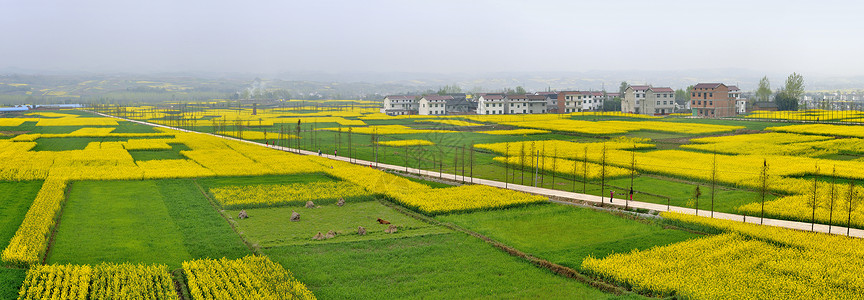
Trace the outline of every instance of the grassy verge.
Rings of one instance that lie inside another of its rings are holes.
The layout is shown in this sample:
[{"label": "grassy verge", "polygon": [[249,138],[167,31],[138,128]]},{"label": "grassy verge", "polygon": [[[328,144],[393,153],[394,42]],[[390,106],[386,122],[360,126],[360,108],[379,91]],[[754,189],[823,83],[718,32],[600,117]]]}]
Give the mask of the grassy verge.
[{"label": "grassy verge", "polygon": [[30,206],[42,185],[42,181],[24,181],[22,182],[0,182],[0,213],[0,251],[6,248],[10,240],[18,229],[22,222]]},{"label": "grassy verge", "polygon": [[20,269],[9,269],[0,267],[0,299],[17,299],[19,290],[25,278],[26,274],[26,270]]},{"label": "grassy verge", "polygon": [[[246,219],[236,219],[240,210],[227,210],[228,215],[236,222],[238,229],[242,231],[250,242],[261,247],[269,247],[306,244],[313,243],[333,243],[359,241],[444,233],[449,231],[440,227],[428,224],[396,212],[377,201],[365,201],[361,202],[347,202],[345,206],[327,205],[309,209],[300,206],[248,209],[246,211],[250,217]],[[323,241],[313,241],[312,237],[319,232],[326,234],[330,229],[337,233],[337,237]],[[378,218],[389,221],[393,225],[397,226],[399,231],[395,234],[388,234],[383,231],[389,227],[376,222]],[[293,211],[299,212],[301,218],[299,222],[291,222],[289,219]],[[358,226],[362,226],[367,230],[367,234],[363,236],[357,234]]]},{"label": "grassy verge", "polygon": [[169,144],[172,148],[169,150],[138,150],[128,151],[129,153],[135,161],[157,160],[180,159],[186,159],[186,157],[180,154],[180,151],[192,150],[184,144],[180,143],[172,143],[174,144]]},{"label": "grassy verge", "polygon": [[[633,186],[637,192],[634,196],[634,200],[665,205],[669,203],[673,206],[696,208],[696,203],[694,197],[696,184],[687,182],[662,179],[651,176],[639,176],[634,179]],[[714,197],[714,211],[729,213],[737,213],[736,207],[751,203],[761,201],[760,193],[730,188],[721,186],[717,186]],[[702,193],[698,205],[700,210],[711,210],[711,186],[704,184],[698,184]],[[625,197],[625,194],[629,192],[630,178],[620,178],[608,181],[610,185],[620,187],[625,189],[613,188],[616,192],[616,199]],[[774,195],[767,195],[766,201],[776,199]]]},{"label": "grassy verge", "polygon": [[534,256],[568,267],[579,270],[583,259],[589,256],[597,258],[616,253],[628,252],[634,249],[646,249],[656,246],[666,245],[696,237],[699,235],[677,230],[665,229],[659,224],[647,224],[643,221],[633,220],[586,208],[552,204],[546,204],[495,211],[441,216],[436,218],[445,222],[449,222],[484,235]]},{"label": "grassy verge", "polygon": [[210,205],[191,180],[148,180],[144,181],[89,181],[73,183],[61,222],[56,232],[54,244],[48,258],[48,263],[65,263],[96,264],[102,262],[161,263],[179,268],[181,261],[204,257],[219,258],[224,256],[236,258],[251,253],[229,226]]},{"label": "grassy verge", "polygon": [[555,275],[546,270],[534,267],[518,258],[510,256],[489,246],[480,240],[466,235],[453,233],[447,234],[348,243],[314,244],[286,247],[277,247],[264,250],[271,258],[287,267],[321,299],[416,299],[420,298],[461,299],[539,298],[546,299],[596,299],[617,298],[576,281]]}]

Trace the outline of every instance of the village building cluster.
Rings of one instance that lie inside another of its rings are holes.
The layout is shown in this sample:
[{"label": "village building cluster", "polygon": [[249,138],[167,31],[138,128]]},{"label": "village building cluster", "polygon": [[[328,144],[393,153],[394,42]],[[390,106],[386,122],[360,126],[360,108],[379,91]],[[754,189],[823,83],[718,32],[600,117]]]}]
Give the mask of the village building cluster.
[{"label": "village building cluster", "polygon": [[604,111],[604,102],[619,98],[621,102],[620,112],[656,116],[685,112],[700,117],[727,117],[748,112],[747,99],[742,98],[740,89],[736,86],[722,83],[698,83],[688,92],[691,100],[682,105],[675,102],[675,90],[670,87],[657,87],[650,85],[629,85],[623,94],[600,91],[552,91],[523,94],[489,93],[470,94],[390,95],[385,97],[381,112],[391,116],[406,115],[459,115],[474,114],[481,115],[566,113]]}]

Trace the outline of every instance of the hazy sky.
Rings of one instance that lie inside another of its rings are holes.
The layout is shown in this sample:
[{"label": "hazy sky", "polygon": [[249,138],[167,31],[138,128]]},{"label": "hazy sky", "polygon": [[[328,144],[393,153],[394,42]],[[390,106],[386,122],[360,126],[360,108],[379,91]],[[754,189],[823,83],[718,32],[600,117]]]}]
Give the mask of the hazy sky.
[{"label": "hazy sky", "polygon": [[677,70],[719,68],[740,68],[768,72],[831,75],[861,75],[864,64],[862,1],[551,1],[541,0],[519,1],[408,1],[184,1],[180,0],[118,1],[34,1],[0,0],[0,68],[14,67],[24,69],[111,72],[162,72],[187,71],[268,73],[290,71],[359,72],[460,72],[634,70]]}]

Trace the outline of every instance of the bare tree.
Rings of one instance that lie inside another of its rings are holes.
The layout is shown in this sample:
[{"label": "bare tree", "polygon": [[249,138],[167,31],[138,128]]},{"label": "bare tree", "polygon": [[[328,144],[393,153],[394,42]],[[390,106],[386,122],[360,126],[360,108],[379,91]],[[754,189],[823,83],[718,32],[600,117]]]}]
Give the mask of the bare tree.
[{"label": "bare tree", "polygon": [[521,180],[520,184],[524,185],[524,172],[526,155],[525,150],[525,143],[523,142],[521,143],[520,156],[520,164]]},{"label": "bare tree", "polygon": [[[636,166],[635,152],[636,146],[634,142],[633,149],[634,151],[631,152],[631,165],[630,163],[631,170],[631,174],[630,189],[629,196],[632,197],[633,191],[635,174]],[[625,210],[629,208],[629,197],[625,196]]]},{"label": "bare tree", "polygon": [[813,182],[812,199],[807,203],[810,208],[812,208],[811,227],[811,231],[815,231],[815,212],[818,205],[817,197],[818,195],[817,187],[818,181],[818,176],[819,170],[818,163],[815,167]]},{"label": "bare tree", "polygon": [[830,187],[830,191],[829,214],[829,220],[828,224],[829,228],[828,233],[832,233],[831,232],[833,217],[833,213],[835,200],[836,178],[836,164],[832,169],[832,182]]},{"label": "bare tree", "polygon": [[843,208],[847,209],[847,236],[851,235],[850,234],[851,222],[851,214],[854,201],[856,197],[855,188],[855,184],[853,180],[849,180],[849,191],[848,196],[845,203],[845,207]]},{"label": "bare tree", "polygon": [[552,166],[553,171],[551,172],[552,178],[552,183],[551,181],[552,189],[555,189],[555,179],[557,170],[557,159],[558,161],[557,152],[557,146],[555,146],[553,151]]},{"label": "bare tree", "polygon": [[545,167],[545,158],[547,155],[545,151],[545,147],[546,143],[544,141],[542,148],[541,156],[537,159],[541,160],[539,169],[544,170],[544,172],[540,172],[540,184],[539,184],[542,188],[544,181]]},{"label": "bare tree", "polygon": [[[760,176],[762,183],[760,191],[761,195],[761,209],[760,224],[764,224],[764,207],[765,199],[768,189],[768,171],[769,167],[767,163],[767,159],[763,159],[763,166],[762,171]],[[745,214],[745,223],[746,221],[746,212]]]},{"label": "bare tree", "polygon": [[711,218],[713,218],[714,210],[715,192],[716,186],[717,164],[717,158],[716,145],[715,147],[713,157],[712,173],[711,178],[712,187],[711,188]]},{"label": "bare tree", "polygon": [[695,197],[695,206],[696,216],[698,216],[698,212],[699,206],[698,207],[699,200],[698,202],[700,195],[701,197],[701,190],[699,185],[697,185],[695,189],[694,195]]},{"label": "bare tree", "polygon": [[[584,147],[583,157],[582,162],[583,160],[583,194],[588,192],[587,191],[588,171],[588,166],[587,162],[588,152],[587,146]],[[601,192],[601,197],[603,196]]]},{"label": "bare tree", "polygon": [[469,157],[470,163],[469,161],[470,169],[469,174],[470,182],[473,183],[473,174],[474,150],[475,152],[473,141],[470,145],[470,159]]},{"label": "bare tree", "polygon": [[509,160],[510,150],[509,152],[510,147],[510,143],[505,143],[505,180],[504,178],[505,184],[505,189],[507,188],[509,172]]},{"label": "bare tree", "polygon": [[353,127],[349,127],[347,132],[348,136],[348,154],[349,162],[353,161],[353,152],[352,133]]},{"label": "bare tree", "polygon": [[[601,199],[601,203],[606,191],[604,190],[605,186],[606,173],[607,157],[607,148],[605,143],[604,141],[601,153],[601,194],[600,192]],[[612,199],[610,194],[610,204],[612,201]]]}]

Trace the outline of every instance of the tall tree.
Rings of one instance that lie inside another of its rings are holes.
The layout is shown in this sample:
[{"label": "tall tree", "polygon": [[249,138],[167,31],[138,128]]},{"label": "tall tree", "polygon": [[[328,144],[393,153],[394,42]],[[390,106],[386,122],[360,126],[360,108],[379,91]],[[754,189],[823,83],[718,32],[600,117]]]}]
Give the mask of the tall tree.
[{"label": "tall tree", "polygon": [[602,110],[605,111],[616,111],[620,112],[621,110],[621,98],[617,97],[613,97],[612,99],[608,99],[603,102]]},{"label": "tall tree", "polygon": [[684,105],[687,102],[691,100],[690,93],[689,91],[694,87],[691,84],[686,90],[680,89],[676,90],[675,93],[675,102],[680,105]]},{"label": "tall tree", "polygon": [[756,94],[756,100],[759,101],[767,101],[769,100],[772,93],[769,80],[768,80],[767,76],[764,76],[759,82],[758,89],[757,87]]},{"label": "tall tree", "polygon": [[527,93],[525,89],[521,86],[517,86],[515,90],[515,93],[518,94],[525,94]]},{"label": "tall tree", "polygon": [[785,94],[797,100],[801,98],[804,93],[804,87],[803,76],[794,72],[788,76],[786,80],[784,90]]},{"label": "tall tree", "polygon": [[778,110],[783,111],[794,111],[798,110],[799,103],[798,99],[790,95],[784,90],[778,93],[775,97],[775,103],[777,104]]},{"label": "tall tree", "polygon": [[619,91],[618,89],[619,95],[619,96],[623,97],[625,92],[625,91],[629,85],[626,81],[622,81],[619,86]]}]

